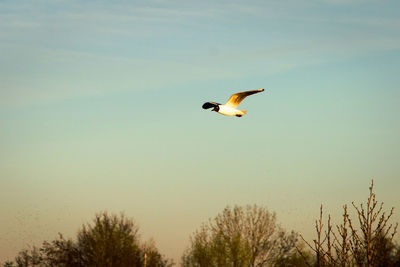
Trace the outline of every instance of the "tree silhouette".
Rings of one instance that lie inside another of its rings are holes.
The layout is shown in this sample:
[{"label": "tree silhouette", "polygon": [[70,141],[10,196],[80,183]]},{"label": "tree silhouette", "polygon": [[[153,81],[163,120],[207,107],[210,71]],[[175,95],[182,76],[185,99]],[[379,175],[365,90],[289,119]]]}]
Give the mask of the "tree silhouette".
[{"label": "tree silhouette", "polygon": [[82,261],[85,266],[141,266],[141,261],[138,236],[138,227],[134,224],[132,220],[126,219],[122,213],[120,217],[114,215],[110,215],[104,212],[96,215],[93,221],[93,225],[87,224],[79,231],[77,244],[79,248]]},{"label": "tree silhouette", "polygon": [[[41,248],[34,247],[29,250],[27,249],[20,251],[15,260],[17,266],[21,267],[36,266],[45,267],[49,266],[66,267],[89,267],[93,266],[100,267],[140,267],[145,265],[145,257],[147,258],[146,267],[164,267],[171,266],[173,262],[163,257],[158,251],[153,241],[143,244],[140,241],[138,232],[139,228],[135,224],[132,219],[125,218],[124,214],[116,215],[111,215],[106,212],[96,214],[92,224],[87,224],[82,226],[77,235],[77,241],[66,240],[60,233],[58,238],[50,242],[44,241]],[[7,266],[14,266],[9,261]]]},{"label": "tree silhouette", "polygon": [[[190,246],[184,254],[182,258],[182,266],[224,266],[241,267],[269,266],[279,261],[282,267],[287,259],[294,254],[296,254],[295,245],[297,241],[297,235],[293,232],[288,235],[276,225],[276,217],[274,213],[270,213],[267,209],[255,205],[243,207],[236,206],[233,208],[227,207],[213,220],[203,226],[192,235]],[[303,262],[302,258],[298,260]]]}]

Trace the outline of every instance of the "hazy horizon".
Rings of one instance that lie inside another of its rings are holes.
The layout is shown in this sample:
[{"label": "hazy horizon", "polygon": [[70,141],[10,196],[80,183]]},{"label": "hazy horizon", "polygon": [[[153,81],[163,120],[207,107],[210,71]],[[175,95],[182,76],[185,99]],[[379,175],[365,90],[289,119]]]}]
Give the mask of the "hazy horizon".
[{"label": "hazy horizon", "polygon": [[[138,223],[143,240],[153,237],[161,253],[178,261],[188,243],[190,235],[204,222],[216,216],[225,206],[257,204],[277,213],[277,221],[288,231],[295,230],[310,238],[322,203],[326,212],[339,220],[343,204],[358,203],[367,200],[369,183],[374,179],[377,200],[384,202],[386,211],[395,206],[394,222],[400,222],[400,89],[400,4],[396,1],[359,0],[263,1],[171,1],[153,0],[144,2],[70,1],[6,1],[0,2],[0,211],[0,262],[13,258],[22,248],[56,238],[59,231],[66,237],[74,237],[82,224],[90,222],[96,213],[105,210],[112,213],[123,212]],[[233,92],[266,88],[265,92],[248,97],[239,107],[249,112],[243,118],[227,117],[200,108],[205,101],[225,102]]]}]

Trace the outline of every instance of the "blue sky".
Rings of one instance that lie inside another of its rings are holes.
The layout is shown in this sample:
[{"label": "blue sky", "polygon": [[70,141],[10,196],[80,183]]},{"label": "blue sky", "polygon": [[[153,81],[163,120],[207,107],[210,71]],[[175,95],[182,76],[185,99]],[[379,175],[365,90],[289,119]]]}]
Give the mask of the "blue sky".
[{"label": "blue sky", "polygon": [[[320,204],[339,219],[342,204],[366,200],[370,180],[374,178],[378,200],[384,201],[387,208],[399,207],[400,137],[400,5],[396,1],[358,0],[261,1],[149,1],[0,1],[0,212],[7,215],[0,218],[0,261],[11,258],[23,247],[56,237],[59,231],[70,237],[98,211],[124,212],[139,223],[144,240],[152,236],[163,253],[177,260],[188,243],[189,235],[227,205],[256,203],[277,212],[278,220],[286,229],[299,231],[310,237]],[[202,110],[201,105],[206,101],[224,102],[233,92],[265,88],[265,92],[248,98],[240,106],[249,112],[244,118],[232,118]],[[400,220],[396,211],[394,221]]]}]

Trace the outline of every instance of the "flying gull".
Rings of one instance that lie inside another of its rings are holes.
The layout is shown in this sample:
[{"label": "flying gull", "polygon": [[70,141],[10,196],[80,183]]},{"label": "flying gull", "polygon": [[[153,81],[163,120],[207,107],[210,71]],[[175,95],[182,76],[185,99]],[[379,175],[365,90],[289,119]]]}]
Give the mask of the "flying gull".
[{"label": "flying gull", "polygon": [[248,111],[236,109],[242,101],[248,96],[254,94],[265,91],[263,90],[265,89],[258,89],[256,90],[247,91],[234,94],[233,94],[225,104],[221,104],[213,102],[207,102],[203,104],[202,108],[204,109],[208,109],[213,107],[212,111],[215,111],[221,114],[228,116],[235,116],[240,117],[246,114],[247,112]]}]

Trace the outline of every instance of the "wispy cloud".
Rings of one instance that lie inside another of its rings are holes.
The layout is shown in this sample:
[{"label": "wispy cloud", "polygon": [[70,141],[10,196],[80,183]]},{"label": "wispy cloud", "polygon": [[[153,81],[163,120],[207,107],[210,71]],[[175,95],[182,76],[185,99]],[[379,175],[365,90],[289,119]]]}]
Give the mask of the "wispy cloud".
[{"label": "wispy cloud", "polygon": [[[37,2],[23,1],[17,4],[12,1],[0,2],[0,49],[8,52],[0,55],[1,105],[12,105],[77,96],[108,93],[120,90],[143,90],[169,86],[190,81],[200,81],[284,72],[297,67],[313,64],[322,64],[364,55],[374,51],[400,49],[400,19],[397,15],[383,16],[385,6],[371,0],[378,11],[359,13],[349,7],[353,17],[336,9],[330,10],[326,5],[337,4],[335,0],[307,1],[252,1],[244,3],[239,1],[207,2],[163,1],[149,1],[139,3],[114,2],[44,1]],[[350,4],[358,1],[338,1],[342,4]]]},{"label": "wispy cloud", "polygon": [[322,0],[319,2],[333,4],[345,5],[362,4],[367,4],[379,2],[380,1],[374,0]]}]

